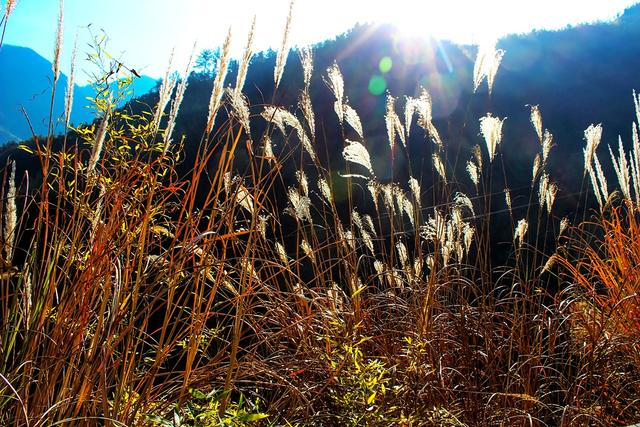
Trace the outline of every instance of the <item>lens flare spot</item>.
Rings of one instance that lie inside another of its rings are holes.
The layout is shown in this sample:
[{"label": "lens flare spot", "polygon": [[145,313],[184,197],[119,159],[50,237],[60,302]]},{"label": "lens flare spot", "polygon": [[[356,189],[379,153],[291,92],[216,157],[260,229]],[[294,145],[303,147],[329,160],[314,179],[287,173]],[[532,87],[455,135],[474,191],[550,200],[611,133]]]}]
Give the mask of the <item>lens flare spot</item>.
[{"label": "lens flare spot", "polygon": [[393,62],[391,58],[387,56],[385,56],[380,60],[379,64],[379,68],[382,73],[388,73],[391,69],[393,65]]},{"label": "lens flare spot", "polygon": [[374,75],[369,82],[368,89],[371,94],[377,96],[381,95],[386,90],[387,84],[385,78],[379,75]]}]

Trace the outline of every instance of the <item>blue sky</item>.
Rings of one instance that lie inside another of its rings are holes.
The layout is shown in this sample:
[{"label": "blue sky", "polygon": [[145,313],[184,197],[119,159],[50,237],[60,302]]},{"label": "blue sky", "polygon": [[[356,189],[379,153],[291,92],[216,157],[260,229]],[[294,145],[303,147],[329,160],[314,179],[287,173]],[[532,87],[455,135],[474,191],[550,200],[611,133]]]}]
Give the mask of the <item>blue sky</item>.
[{"label": "blue sky", "polygon": [[[109,38],[108,51],[128,66],[153,77],[164,75],[170,51],[175,48],[175,69],[183,69],[195,41],[199,49],[220,46],[230,25],[234,35],[234,52],[240,52],[253,16],[257,15],[256,50],[279,47],[290,0],[181,0],[65,0],[65,29],[63,55],[63,71],[68,70],[74,35],[79,32],[81,60],[89,38],[88,24],[96,34],[103,28]],[[383,0],[296,0],[291,39],[293,45],[311,44],[332,37],[350,28],[357,22],[392,22],[408,34],[440,37],[466,43],[480,42],[506,34],[546,28],[555,29],[584,22],[611,19],[638,0],[485,0],[481,2],[472,0]],[[18,0],[16,9],[10,19],[4,43],[29,47],[48,59],[52,57],[59,0]]]}]

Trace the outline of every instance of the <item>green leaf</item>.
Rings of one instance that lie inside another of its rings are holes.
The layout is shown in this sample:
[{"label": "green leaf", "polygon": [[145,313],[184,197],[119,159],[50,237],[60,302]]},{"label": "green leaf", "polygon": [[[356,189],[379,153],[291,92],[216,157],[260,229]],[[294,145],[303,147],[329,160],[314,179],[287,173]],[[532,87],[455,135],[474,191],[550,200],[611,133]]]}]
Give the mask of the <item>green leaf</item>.
[{"label": "green leaf", "polygon": [[372,404],[375,399],[376,395],[376,394],[375,390],[368,398],[366,403],[368,404]]},{"label": "green leaf", "polygon": [[247,422],[253,422],[261,420],[267,418],[269,415],[262,413],[255,413],[253,414],[248,414],[241,416],[238,417],[240,421]]},{"label": "green leaf", "polygon": [[34,151],[27,146],[23,144],[19,144],[21,145],[18,145],[18,148],[24,151],[25,151],[30,154],[34,154]]}]

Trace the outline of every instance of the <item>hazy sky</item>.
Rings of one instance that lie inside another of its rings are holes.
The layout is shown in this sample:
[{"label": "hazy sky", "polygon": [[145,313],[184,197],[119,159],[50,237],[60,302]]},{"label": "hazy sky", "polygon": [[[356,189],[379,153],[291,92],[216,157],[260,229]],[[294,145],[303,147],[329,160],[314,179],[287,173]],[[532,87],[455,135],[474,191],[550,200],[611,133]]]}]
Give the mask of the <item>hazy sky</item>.
[{"label": "hazy sky", "polygon": [[[75,32],[79,31],[79,59],[84,57],[89,39],[88,24],[96,35],[103,29],[109,37],[108,51],[128,66],[153,77],[161,77],[164,73],[171,48],[176,48],[175,68],[183,69],[195,41],[199,49],[221,45],[228,28],[232,26],[234,51],[239,52],[245,43],[248,29],[253,16],[257,16],[255,50],[279,47],[290,0],[65,0],[65,27],[63,57],[63,71],[67,71]],[[296,0],[291,38],[293,45],[309,44],[332,37],[350,28],[357,22],[382,21],[395,23],[407,33],[446,38],[465,43],[471,43],[510,33],[546,28],[554,29],[577,23],[611,19],[638,0],[433,0]],[[59,5],[59,0],[18,0],[16,9],[10,19],[4,43],[29,47],[51,60]]]}]

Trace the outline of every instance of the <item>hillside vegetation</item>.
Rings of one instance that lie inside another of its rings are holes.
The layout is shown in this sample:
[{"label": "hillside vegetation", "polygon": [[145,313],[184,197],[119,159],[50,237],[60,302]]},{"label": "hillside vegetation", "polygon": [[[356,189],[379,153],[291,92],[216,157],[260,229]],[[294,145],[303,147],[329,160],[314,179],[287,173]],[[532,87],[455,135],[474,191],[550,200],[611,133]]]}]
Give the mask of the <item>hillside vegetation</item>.
[{"label": "hillside vegetation", "polygon": [[[93,123],[71,128],[63,136],[46,135],[3,150],[0,286],[0,424],[22,426],[67,425],[155,426],[266,425],[510,425],[626,425],[640,420],[640,275],[640,137],[640,97],[628,87],[630,135],[605,149],[602,124],[589,123],[579,130],[581,147],[560,148],[543,105],[526,106],[526,125],[507,131],[513,119],[500,107],[503,72],[510,53],[497,48],[461,49],[447,61],[462,72],[444,78],[459,79],[461,102],[446,115],[437,111],[447,105],[405,69],[382,75],[389,91],[374,95],[369,75],[349,77],[350,55],[340,56],[340,43],[290,52],[285,40],[276,54],[252,57],[253,30],[247,37],[244,57],[230,69],[229,36],[221,49],[215,73],[191,73],[191,64],[178,76],[168,72],[155,93],[116,109],[133,76],[105,56]],[[579,157],[579,167],[559,172],[552,166],[572,164],[564,149]],[[569,173],[576,190],[564,190],[560,181]],[[442,62],[422,64],[436,70]]]}]

